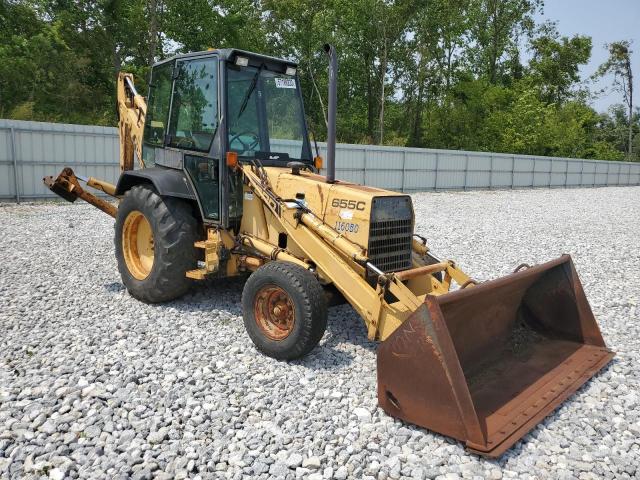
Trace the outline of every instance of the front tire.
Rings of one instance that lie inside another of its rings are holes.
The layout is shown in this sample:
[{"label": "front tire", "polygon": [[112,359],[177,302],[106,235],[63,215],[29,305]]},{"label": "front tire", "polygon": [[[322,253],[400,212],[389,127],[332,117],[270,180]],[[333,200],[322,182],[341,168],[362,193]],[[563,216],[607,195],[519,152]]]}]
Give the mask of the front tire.
[{"label": "front tire", "polygon": [[243,317],[246,331],[257,348],[266,355],[281,360],[289,360],[301,357],[309,353],[318,343],[324,334],[327,323],[327,304],[322,286],[311,272],[295,264],[277,261],[273,261],[257,269],[247,280],[242,295]]},{"label": "front tire", "polygon": [[118,268],[124,285],[134,298],[149,303],[170,301],[183,295],[190,288],[190,281],[185,275],[186,271],[196,268],[197,260],[194,244],[197,236],[197,223],[188,204],[178,199],[158,195],[152,187],[147,185],[137,185],[126,192],[119,206],[116,218],[115,233],[115,246]]}]

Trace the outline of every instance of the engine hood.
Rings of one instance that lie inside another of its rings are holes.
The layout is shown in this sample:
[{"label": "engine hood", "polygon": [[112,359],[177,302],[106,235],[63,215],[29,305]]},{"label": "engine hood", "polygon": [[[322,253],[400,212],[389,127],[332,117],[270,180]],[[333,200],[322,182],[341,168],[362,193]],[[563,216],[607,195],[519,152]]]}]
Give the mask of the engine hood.
[{"label": "engine hood", "polygon": [[[332,184],[326,182],[326,177],[306,171],[301,171],[299,175],[294,175],[289,168],[267,167],[265,169],[274,192],[283,199],[292,199],[303,195],[308,208],[327,224],[364,249],[369,248],[370,227],[372,222],[391,221],[401,218],[405,221],[409,220],[411,231],[413,228],[413,210],[410,196],[374,187],[360,185],[342,180]],[[398,200],[389,199],[383,202],[379,199],[384,197],[393,197]]]}]

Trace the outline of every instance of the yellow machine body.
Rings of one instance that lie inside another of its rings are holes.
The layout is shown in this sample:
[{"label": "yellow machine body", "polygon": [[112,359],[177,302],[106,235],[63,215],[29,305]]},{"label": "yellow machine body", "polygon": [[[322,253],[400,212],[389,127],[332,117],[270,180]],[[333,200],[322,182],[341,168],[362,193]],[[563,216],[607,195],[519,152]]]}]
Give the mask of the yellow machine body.
[{"label": "yellow machine body", "polygon": [[[201,253],[199,265],[185,274],[193,280],[237,275],[256,270],[274,260],[296,264],[313,273],[322,286],[337,290],[363,318],[369,338],[382,341],[378,357],[379,404],[390,414],[466,442],[470,449],[487,456],[499,456],[614,357],[605,345],[569,256],[545,264],[523,269],[508,276],[479,285],[450,260],[437,260],[421,237],[414,235],[414,214],[410,196],[342,181],[332,181],[321,175],[300,168],[263,166],[258,162],[236,162],[230,168],[242,178],[242,219],[232,228],[201,224],[201,234],[194,246]],[[118,85],[122,171],[133,169],[135,155],[143,167],[140,144],[146,109],[144,99],[135,92],[130,75],[120,74]],[[44,182],[55,192],[71,202],[80,197],[115,217],[118,206],[95,197],[81,187],[71,169],[65,169],[57,178],[47,177]],[[91,178],[87,184],[121,200],[114,186]]]}]

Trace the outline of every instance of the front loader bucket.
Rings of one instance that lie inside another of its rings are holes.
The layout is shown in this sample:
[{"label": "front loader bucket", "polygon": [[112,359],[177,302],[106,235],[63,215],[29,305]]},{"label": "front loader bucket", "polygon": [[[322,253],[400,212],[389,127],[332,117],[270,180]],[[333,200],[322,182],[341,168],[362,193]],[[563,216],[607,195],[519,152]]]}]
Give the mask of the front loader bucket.
[{"label": "front loader bucket", "polygon": [[612,359],[615,354],[606,348],[570,257],[565,255],[555,260],[520,271],[499,279],[438,296],[427,296],[425,301],[378,349],[378,403],[388,414],[465,442],[470,450],[489,457],[497,457],[514,444]]}]

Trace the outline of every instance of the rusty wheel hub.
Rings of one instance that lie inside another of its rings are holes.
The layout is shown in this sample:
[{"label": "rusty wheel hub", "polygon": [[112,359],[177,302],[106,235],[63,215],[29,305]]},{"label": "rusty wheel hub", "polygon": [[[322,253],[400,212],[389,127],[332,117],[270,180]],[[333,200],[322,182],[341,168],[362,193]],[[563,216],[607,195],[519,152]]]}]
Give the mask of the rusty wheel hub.
[{"label": "rusty wheel hub", "polygon": [[293,329],[295,321],[295,307],[289,295],[281,288],[274,285],[268,285],[261,288],[257,293],[255,299],[254,310],[256,323],[265,335],[272,340],[278,341],[283,340],[289,336]]}]

